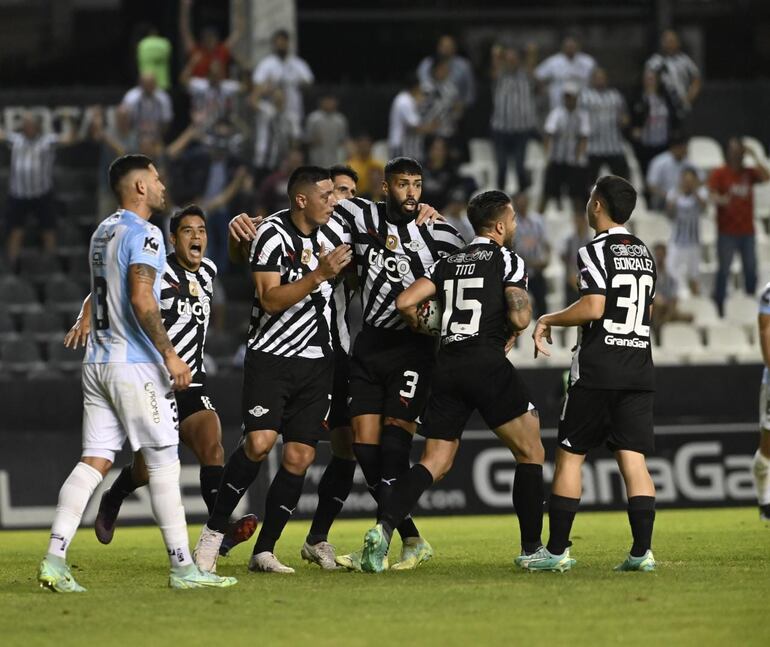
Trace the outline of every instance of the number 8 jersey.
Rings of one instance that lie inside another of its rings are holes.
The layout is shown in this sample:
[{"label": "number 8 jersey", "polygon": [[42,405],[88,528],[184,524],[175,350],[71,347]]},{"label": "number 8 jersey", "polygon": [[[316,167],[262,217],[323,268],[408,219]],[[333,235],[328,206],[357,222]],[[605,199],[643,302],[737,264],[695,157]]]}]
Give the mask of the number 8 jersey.
[{"label": "number 8 jersey", "polygon": [[578,287],[581,295],[601,294],[606,298],[603,316],[581,327],[571,366],[570,383],[597,389],[636,390],[654,390],[654,369],[651,350],[650,321],[657,274],[653,256],[645,244],[623,227],[615,227],[599,234],[578,252]]}]

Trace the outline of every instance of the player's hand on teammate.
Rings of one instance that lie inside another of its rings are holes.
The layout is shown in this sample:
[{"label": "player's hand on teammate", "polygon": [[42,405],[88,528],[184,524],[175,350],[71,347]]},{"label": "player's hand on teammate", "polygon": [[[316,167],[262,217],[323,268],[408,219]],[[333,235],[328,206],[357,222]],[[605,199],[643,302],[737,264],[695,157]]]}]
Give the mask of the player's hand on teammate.
[{"label": "player's hand on teammate", "polygon": [[328,280],[333,278],[339,274],[351,261],[353,257],[353,252],[350,245],[344,244],[340,245],[331,251],[327,252],[323,244],[321,244],[317,271],[323,280]]},{"label": "player's hand on teammate", "polygon": [[77,349],[80,345],[85,348],[87,343],[88,336],[90,332],[91,326],[90,317],[84,317],[80,316],[76,321],[72,327],[65,336],[64,341],[64,346],[71,349]]},{"label": "player's hand on teammate", "polygon": [[262,221],[262,218],[258,216],[254,218],[244,213],[242,213],[230,220],[228,228],[230,237],[238,242],[251,241],[256,237],[257,228]]},{"label": "player's hand on teammate", "polygon": [[419,226],[425,224],[432,224],[438,221],[445,221],[442,215],[433,207],[424,203],[418,203],[418,214],[414,222]]},{"label": "player's hand on teammate", "polygon": [[534,352],[534,357],[537,358],[539,352],[546,357],[550,357],[550,353],[547,348],[546,343],[552,344],[552,339],[551,326],[548,324],[543,322],[542,316],[536,323],[533,334],[533,338],[535,347]]},{"label": "player's hand on teammate", "polygon": [[189,387],[192,379],[191,375],[191,371],[188,365],[178,356],[176,352],[172,350],[164,356],[164,362],[166,367],[169,372],[172,383],[172,389],[176,391],[183,390]]}]

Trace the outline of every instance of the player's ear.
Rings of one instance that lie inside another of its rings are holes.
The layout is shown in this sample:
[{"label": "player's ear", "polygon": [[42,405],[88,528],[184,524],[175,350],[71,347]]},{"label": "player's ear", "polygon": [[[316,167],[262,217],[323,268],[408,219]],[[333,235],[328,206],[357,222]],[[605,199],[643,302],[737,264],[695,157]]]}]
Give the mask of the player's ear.
[{"label": "player's ear", "polygon": [[307,205],[307,197],[301,193],[297,193],[294,198],[294,202],[298,209],[304,209]]},{"label": "player's ear", "polygon": [[389,193],[389,187],[388,183],[386,179],[383,179],[382,183],[381,188],[383,194],[388,195]]}]

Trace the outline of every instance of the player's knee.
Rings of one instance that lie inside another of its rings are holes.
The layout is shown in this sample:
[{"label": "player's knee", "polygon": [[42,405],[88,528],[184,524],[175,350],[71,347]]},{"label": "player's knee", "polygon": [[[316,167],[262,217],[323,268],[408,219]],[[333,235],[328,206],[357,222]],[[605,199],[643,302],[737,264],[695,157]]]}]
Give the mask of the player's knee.
[{"label": "player's knee", "polygon": [[315,458],[315,448],[311,446],[300,443],[287,443],[284,447],[282,461],[282,465],[288,471],[294,474],[300,475],[304,474]]},{"label": "player's knee", "polygon": [[244,451],[249,460],[256,462],[264,460],[274,445],[275,440],[261,433],[251,432],[246,435],[243,445]]}]

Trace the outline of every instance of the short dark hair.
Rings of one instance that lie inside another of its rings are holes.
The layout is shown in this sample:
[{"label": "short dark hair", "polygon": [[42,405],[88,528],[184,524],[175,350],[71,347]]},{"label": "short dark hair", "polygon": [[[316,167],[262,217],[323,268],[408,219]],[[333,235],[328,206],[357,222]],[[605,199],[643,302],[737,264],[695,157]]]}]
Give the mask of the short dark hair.
[{"label": "short dark hair", "polygon": [[154,163],[149,157],[139,154],[128,154],[117,158],[112,162],[109,168],[109,182],[111,189],[116,197],[120,198],[120,184],[123,178],[133,171],[147,169]]},{"label": "short dark hair", "polygon": [[205,223],[207,218],[204,210],[196,204],[189,204],[175,212],[170,219],[169,224],[169,232],[175,235],[177,231],[182,219],[187,216],[196,216],[201,218]]},{"label": "short dark hair", "polygon": [[329,169],[329,173],[332,180],[334,180],[337,176],[344,175],[352,179],[357,184],[359,180],[359,177],[356,171],[349,166],[339,164],[341,165],[334,165]]},{"label": "short dark hair", "polygon": [[485,230],[490,228],[495,222],[499,220],[504,210],[511,202],[511,198],[505,192],[498,190],[489,190],[479,194],[470,200],[467,211],[467,217],[473,228],[474,232],[478,234]]},{"label": "short dark hair", "polygon": [[302,185],[313,184],[324,180],[331,179],[329,169],[318,166],[306,165],[297,167],[291,174],[288,181],[287,190],[288,195],[292,195],[296,188]]},{"label": "short dark hair", "polygon": [[416,175],[423,176],[423,170],[421,164],[415,159],[407,157],[397,157],[388,161],[385,167],[384,171],[386,179],[390,179],[393,175],[398,174]]},{"label": "short dark hair", "polygon": [[280,37],[284,38],[288,40],[290,39],[290,35],[288,30],[284,28],[279,28],[272,33],[271,37],[271,41],[276,39]]},{"label": "short dark hair", "polygon": [[636,205],[637,193],[633,186],[626,179],[613,175],[606,175],[601,177],[596,181],[595,188],[596,197],[603,203],[608,214],[613,222],[622,224],[628,221]]}]

